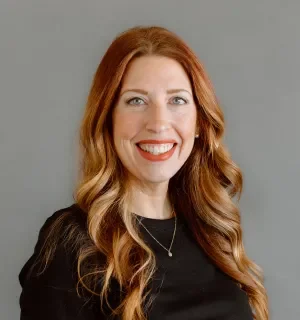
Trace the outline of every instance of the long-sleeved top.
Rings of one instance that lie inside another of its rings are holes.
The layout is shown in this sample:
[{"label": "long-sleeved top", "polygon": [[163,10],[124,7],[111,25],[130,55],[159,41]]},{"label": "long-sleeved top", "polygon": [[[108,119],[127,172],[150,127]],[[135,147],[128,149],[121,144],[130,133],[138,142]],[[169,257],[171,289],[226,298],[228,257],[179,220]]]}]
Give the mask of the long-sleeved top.
[{"label": "long-sleeved top", "polygon": [[[143,226],[139,224],[145,241],[155,253],[157,266],[157,270],[152,280],[154,300],[146,319],[156,320],[253,320],[252,314],[246,293],[227,275],[214,265],[194,239],[187,225],[181,217],[177,216],[177,226],[170,257],[167,251],[153,239]],[[76,290],[77,279],[76,266],[76,256],[67,251],[63,246],[58,245],[53,259],[42,275],[37,277],[33,273],[27,278],[28,271],[41,251],[46,236],[45,231],[65,210],[72,211],[70,217],[81,224],[82,230],[87,230],[86,220],[79,206],[72,204],[71,206],[58,210],[48,217],[40,230],[38,239],[33,253],[24,265],[19,274],[19,279],[22,289],[19,300],[21,312],[20,320],[97,320],[108,319],[107,315],[101,313],[99,298],[86,300],[82,297],[78,297]],[[169,248],[172,239],[175,223],[175,217],[163,220],[142,217],[137,215],[137,217],[148,230],[164,247]],[[114,286],[110,294],[112,302],[119,296],[118,286]]]}]

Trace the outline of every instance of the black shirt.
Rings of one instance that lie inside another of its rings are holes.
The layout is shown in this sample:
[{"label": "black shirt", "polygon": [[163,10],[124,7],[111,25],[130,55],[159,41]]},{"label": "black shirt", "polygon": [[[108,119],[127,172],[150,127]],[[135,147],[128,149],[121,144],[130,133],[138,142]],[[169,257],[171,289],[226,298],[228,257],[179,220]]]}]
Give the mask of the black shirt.
[{"label": "black shirt", "polygon": [[[247,296],[232,279],[215,266],[193,238],[191,232],[182,219],[178,216],[175,236],[171,251],[173,257],[169,256],[167,251],[151,237],[144,227],[140,226],[145,241],[151,247],[155,254],[158,268],[154,278],[152,279],[153,293],[156,297],[148,314],[148,319],[153,320],[253,320]],[[64,210],[72,210],[72,215],[86,228],[79,207],[74,204],[72,206],[57,211],[47,219],[40,231],[38,240],[33,254],[25,264],[19,275],[19,281],[22,287],[19,303],[21,308],[21,320],[95,320],[108,319],[101,313],[99,305],[93,300],[87,301],[77,296],[76,289],[77,278],[74,257],[66,252],[64,248],[59,246],[52,261],[44,273],[39,277],[31,276],[27,278],[27,272],[41,250],[43,242],[45,238],[44,231]],[[169,248],[174,231],[175,217],[164,220],[146,218],[137,215],[137,217],[154,237],[165,247]],[[114,288],[112,295],[119,296]]]}]

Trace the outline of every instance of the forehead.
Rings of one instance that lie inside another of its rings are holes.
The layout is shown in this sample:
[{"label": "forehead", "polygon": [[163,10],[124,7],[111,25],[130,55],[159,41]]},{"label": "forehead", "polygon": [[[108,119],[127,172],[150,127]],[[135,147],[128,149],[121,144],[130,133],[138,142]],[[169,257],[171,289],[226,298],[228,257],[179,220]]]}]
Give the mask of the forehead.
[{"label": "forehead", "polygon": [[134,88],[138,87],[142,85],[144,90],[145,89],[155,88],[160,89],[167,89],[182,88],[191,89],[191,85],[188,77],[183,67],[175,60],[167,57],[159,56],[142,56],[144,57],[135,58],[129,65],[124,76],[122,83],[122,88]]}]

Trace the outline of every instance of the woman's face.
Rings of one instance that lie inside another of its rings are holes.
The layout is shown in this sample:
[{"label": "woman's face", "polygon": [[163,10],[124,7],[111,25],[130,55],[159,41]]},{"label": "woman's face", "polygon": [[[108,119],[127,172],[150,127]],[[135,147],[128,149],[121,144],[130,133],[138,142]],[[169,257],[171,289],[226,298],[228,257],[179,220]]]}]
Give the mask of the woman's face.
[{"label": "woman's face", "polygon": [[119,97],[113,111],[113,137],[116,151],[124,167],[136,178],[144,183],[152,183],[167,182],[180,169],[191,153],[194,144],[197,113],[190,82],[182,66],[175,60],[159,56],[146,56],[137,58],[131,62],[124,77]]}]

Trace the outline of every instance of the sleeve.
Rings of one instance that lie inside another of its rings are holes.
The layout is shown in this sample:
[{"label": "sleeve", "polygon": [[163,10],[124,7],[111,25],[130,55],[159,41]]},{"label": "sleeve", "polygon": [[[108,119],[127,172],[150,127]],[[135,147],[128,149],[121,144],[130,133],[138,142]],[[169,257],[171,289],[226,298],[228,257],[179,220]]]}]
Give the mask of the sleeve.
[{"label": "sleeve", "polygon": [[42,247],[45,236],[44,232],[52,219],[48,218],[39,233],[38,241],[35,246],[33,254],[25,264],[21,270],[18,277],[22,290],[19,298],[19,302],[21,311],[20,320],[95,320],[106,319],[97,312],[94,305],[85,299],[78,296],[76,290],[77,278],[74,273],[73,262],[70,255],[62,245],[58,245],[54,257],[42,275],[36,276],[36,270],[38,266],[33,268],[33,272],[29,274],[29,270],[35,261]]}]

